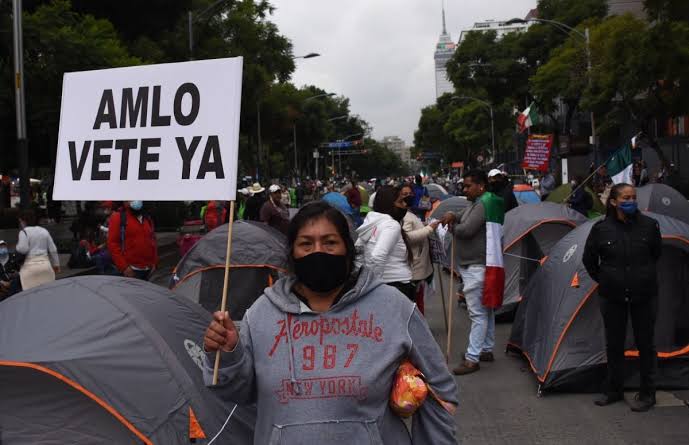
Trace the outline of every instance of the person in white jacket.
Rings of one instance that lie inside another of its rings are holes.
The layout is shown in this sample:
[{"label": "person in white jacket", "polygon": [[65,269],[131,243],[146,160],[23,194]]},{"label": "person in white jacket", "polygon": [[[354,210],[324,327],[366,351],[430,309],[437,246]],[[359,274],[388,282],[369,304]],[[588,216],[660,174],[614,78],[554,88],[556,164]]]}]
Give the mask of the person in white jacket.
[{"label": "person in white jacket", "polygon": [[383,282],[397,288],[413,302],[415,295],[415,287],[412,281],[412,258],[408,238],[402,229],[401,222],[407,212],[407,204],[401,196],[401,187],[383,186],[378,191],[374,202],[373,211],[369,212],[364,222],[357,230],[358,238],[356,244],[359,257],[358,261],[370,269],[376,277]]},{"label": "person in white jacket", "polygon": [[27,209],[20,212],[19,216],[20,230],[16,247],[17,252],[26,256],[19,273],[21,286],[21,290],[26,290],[55,280],[55,274],[59,272],[60,264],[57,249],[49,232],[44,228],[36,225],[36,218],[33,211]]},{"label": "person in white jacket", "polygon": [[[403,219],[403,229],[408,238],[412,254],[412,282],[415,287],[415,300],[420,311],[424,313],[424,301],[423,301],[425,285],[433,275],[433,268],[430,255],[430,243],[429,239],[439,225],[438,219],[428,225],[424,225],[420,218],[409,209]],[[410,209],[413,204],[416,195],[411,185],[405,183],[401,190],[401,197],[407,204]]]}]

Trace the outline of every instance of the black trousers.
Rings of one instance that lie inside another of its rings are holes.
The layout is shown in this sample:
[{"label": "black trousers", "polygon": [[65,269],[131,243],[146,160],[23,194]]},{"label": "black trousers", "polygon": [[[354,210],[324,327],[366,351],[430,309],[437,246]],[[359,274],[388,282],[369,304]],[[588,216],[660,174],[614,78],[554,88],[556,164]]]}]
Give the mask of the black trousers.
[{"label": "black trousers", "polygon": [[600,306],[605,328],[608,377],[607,375],[606,393],[622,393],[624,389],[624,356],[627,327],[627,321],[630,315],[635,342],[639,353],[640,379],[640,392],[645,395],[655,394],[655,383],[654,379],[657,366],[657,357],[654,337],[654,333],[658,302],[658,297],[647,298],[642,301],[633,303],[612,301],[604,297],[600,297]]},{"label": "black trousers", "polygon": [[406,296],[413,302],[417,301],[416,300],[416,284],[409,282],[405,283],[401,282],[392,282],[387,284],[396,288]]}]

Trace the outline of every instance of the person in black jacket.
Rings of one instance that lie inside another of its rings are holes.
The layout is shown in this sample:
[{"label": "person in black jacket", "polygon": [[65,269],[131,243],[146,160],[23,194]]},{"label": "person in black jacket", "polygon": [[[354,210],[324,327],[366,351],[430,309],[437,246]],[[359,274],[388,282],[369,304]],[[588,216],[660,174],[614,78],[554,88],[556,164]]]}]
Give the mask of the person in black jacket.
[{"label": "person in black jacket", "polygon": [[513,192],[513,186],[512,184],[503,172],[497,169],[492,169],[488,174],[488,179],[489,185],[488,190],[497,195],[503,198],[505,213],[514,208],[518,207],[518,202]]},{"label": "person in black jacket", "polygon": [[635,342],[639,351],[641,384],[640,390],[631,409],[638,412],[649,410],[655,403],[655,389],[654,376],[657,366],[657,357],[654,339],[654,333],[658,302],[658,289],[656,265],[662,250],[662,239],[657,221],[640,213],[637,207],[635,188],[628,184],[618,184],[612,187],[608,201],[606,217],[594,225],[587,240],[583,256],[583,262],[590,276],[599,283],[600,306],[605,328],[608,376],[606,390],[602,398],[595,402],[599,407],[623,400],[624,376],[624,351],[628,315],[630,313]]}]

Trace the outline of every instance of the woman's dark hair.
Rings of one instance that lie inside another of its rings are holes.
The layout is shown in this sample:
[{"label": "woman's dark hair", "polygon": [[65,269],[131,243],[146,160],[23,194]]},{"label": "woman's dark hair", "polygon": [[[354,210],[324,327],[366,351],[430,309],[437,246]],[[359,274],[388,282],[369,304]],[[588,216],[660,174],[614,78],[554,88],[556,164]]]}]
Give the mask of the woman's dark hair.
[{"label": "woman's dark hair", "polygon": [[[399,197],[401,191],[404,186],[395,187],[386,185],[381,187],[377,192],[374,201],[373,209],[375,212],[382,213],[392,216],[396,208],[395,203]],[[407,235],[400,225],[400,228],[403,240],[407,250],[407,255],[408,263],[411,265],[413,261],[413,256],[411,248],[411,244]]]},{"label": "woman's dark hair", "polygon": [[21,220],[28,226],[35,226],[36,224],[37,218],[36,220],[36,215],[33,209],[22,209],[19,211],[18,218]]},{"label": "woman's dark hair", "polygon": [[423,181],[421,175],[416,175],[415,180],[416,185],[420,185],[419,186],[423,185]]},{"label": "woman's dark hair", "polygon": [[324,201],[317,201],[304,205],[289,223],[287,234],[288,246],[288,259],[291,270],[294,270],[293,263],[293,250],[296,239],[300,230],[310,222],[320,219],[325,219],[334,225],[338,233],[345,243],[346,251],[347,263],[350,274],[354,269],[354,263],[356,254],[354,242],[350,234],[349,224],[346,217],[337,209]]},{"label": "woman's dark hair", "polygon": [[630,184],[624,183],[618,183],[611,188],[609,196],[607,200],[606,207],[606,216],[614,215],[616,211],[615,207],[611,205],[611,200],[617,200],[623,189],[629,187],[634,187]]}]

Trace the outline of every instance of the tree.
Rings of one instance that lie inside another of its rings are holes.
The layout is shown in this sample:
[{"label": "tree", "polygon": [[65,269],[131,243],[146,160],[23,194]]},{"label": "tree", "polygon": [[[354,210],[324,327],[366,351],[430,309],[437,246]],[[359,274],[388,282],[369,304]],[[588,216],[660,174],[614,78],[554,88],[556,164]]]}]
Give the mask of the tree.
[{"label": "tree", "polygon": [[[74,12],[68,0],[55,0],[49,3],[40,5],[32,12],[24,12],[24,47],[26,110],[30,152],[32,160],[42,162],[42,166],[53,165],[56,148],[62,86],[62,75],[66,72],[134,65],[140,64],[140,59],[131,56],[119,39],[115,28],[106,20]],[[12,76],[11,57],[5,56],[0,66],[3,81],[0,85],[0,122],[11,124],[4,127],[4,145],[13,146],[14,132],[15,112]],[[7,150],[6,157],[13,161],[14,150]]]}]

